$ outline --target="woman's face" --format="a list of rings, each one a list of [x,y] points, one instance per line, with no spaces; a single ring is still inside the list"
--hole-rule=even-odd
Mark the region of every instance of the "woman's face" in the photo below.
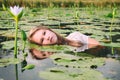
[[[32,51],[33,55],[37,57],[38,59],[42,59],[47,58],[54,53],[52,52],[42,51],[36,50],[38,49],[33,49]]]
[[[48,45],[57,43],[58,38],[57,37],[55,33],[49,30],[42,29],[44,30],[39,30],[35,32],[36,33],[32,36],[31,40],[32,38],[32,41],[38,44],[43,45]]]

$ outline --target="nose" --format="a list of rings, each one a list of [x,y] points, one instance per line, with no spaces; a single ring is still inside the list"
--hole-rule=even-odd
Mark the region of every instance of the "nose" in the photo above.
[[[43,37],[47,40],[50,40],[50,37],[48,36]]]

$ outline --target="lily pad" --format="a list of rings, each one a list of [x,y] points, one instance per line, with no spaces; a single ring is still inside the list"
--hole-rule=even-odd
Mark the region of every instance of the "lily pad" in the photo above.
[[[115,47],[120,47],[120,43],[119,42],[117,43],[110,42],[112,43],[100,43],[104,46]]]
[[[1,43],[3,45],[2,49],[10,49],[14,48],[14,41],[12,40],[10,41],[5,41]],[[21,46],[21,42],[19,40],[18,42],[18,46]]]
[[[52,58],[54,63],[58,65],[67,66],[68,67],[81,68],[81,67],[84,68],[90,68],[92,65],[101,66],[105,63],[105,58],[100,58],[86,57],[80,57],[68,54],[61,53],[59,54],[55,53],[57,54],[54,54],[50,57]]]
[[[44,79],[47,80],[106,80],[108,79],[104,78],[104,76],[99,72],[95,70],[86,68],[80,68],[82,69],[75,68],[71,68],[57,67],[53,67],[55,68],[51,68],[45,71],[39,73],[39,76]]]
[[[86,56],[82,57],[83,56],[79,57],[74,55],[62,53],[55,53],[57,54],[53,54],[50,58],[54,60],[53,61],[56,65],[57,63],[57,67],[46,69],[48,70],[39,73],[39,76],[44,79],[49,80],[107,80],[100,72],[92,68],[94,66],[98,66],[98,67],[103,65],[105,62],[105,58],[101,58],[85,57]]]
[[[0,67],[9,66],[7,65],[13,64],[17,64],[21,62],[21,60],[20,59],[12,58],[2,58],[4,59],[0,59]]]

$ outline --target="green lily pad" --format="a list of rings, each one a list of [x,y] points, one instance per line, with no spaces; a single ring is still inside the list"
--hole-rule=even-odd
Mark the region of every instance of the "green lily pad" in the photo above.
[[[10,49],[14,48],[14,41],[5,41],[1,43],[3,45],[2,49]],[[22,46],[20,41],[18,41],[18,46],[21,46]],[[19,47],[19,48],[20,48],[21,47]]]
[[[104,46],[115,47],[120,47],[120,43],[119,42],[117,43],[110,42],[112,43],[100,43]]]
[[[74,55],[62,53],[55,53],[57,54],[53,54],[50,58],[54,60],[52,61],[59,66],[56,67],[47,69],[46,71],[40,72],[39,71],[39,76],[44,79],[49,80],[109,80],[105,78],[104,77],[99,71],[98,71],[92,68],[102,66],[105,62],[105,58],[101,58],[85,57],[86,56],[82,57],[83,56],[79,57]]]
[[[51,68],[45,71],[39,73],[39,76],[44,79],[47,80],[106,80],[108,79],[104,78],[104,76],[99,72],[95,70],[86,68],[80,68],[82,69],[75,68],[71,68],[57,67],[53,67],[55,68]]]
[[[102,66],[105,62],[105,58],[100,58],[86,57],[80,57],[68,54],[60,53],[58,54],[54,54],[50,57],[52,58],[54,63],[58,65],[60,65],[68,67],[72,67],[79,68],[79,67],[82,68],[80,67],[85,68],[89,68],[94,65],[97,66]]]
[[[20,59],[12,58],[2,58],[4,59],[0,59],[0,67],[9,66],[7,65],[13,64],[17,64],[21,62],[21,60]]]

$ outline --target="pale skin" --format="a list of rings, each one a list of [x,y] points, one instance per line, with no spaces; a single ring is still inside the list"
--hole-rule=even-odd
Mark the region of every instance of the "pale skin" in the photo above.
[[[58,39],[55,33],[49,30],[40,29],[42,30],[38,30],[32,37],[32,39],[35,43],[45,45],[49,45],[56,44],[58,40]],[[96,40],[92,38],[89,37],[88,40],[88,48],[92,48],[97,46],[101,44]],[[82,44],[82,43],[81,42],[81,44]]]
[[[40,51],[36,49],[32,49],[32,52],[34,55],[35,56],[39,59],[41,59],[48,58],[51,54],[52,56],[53,52],[49,52],[45,51],[47,52],[43,51]]]
[[[48,30],[39,30],[33,35],[32,40],[38,44],[46,45],[55,44],[57,42],[57,38],[56,34]]]

